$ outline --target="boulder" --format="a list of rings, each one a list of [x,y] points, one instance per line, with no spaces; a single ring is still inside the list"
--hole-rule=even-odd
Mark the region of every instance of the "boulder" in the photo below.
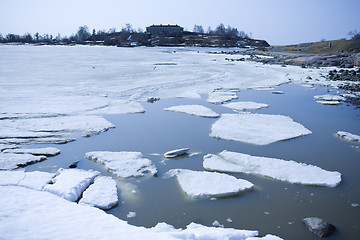
[[[315,217],[314,217],[303,218],[302,222],[307,226],[308,230],[319,237],[326,237],[330,235],[335,231],[336,227],[322,219]]]

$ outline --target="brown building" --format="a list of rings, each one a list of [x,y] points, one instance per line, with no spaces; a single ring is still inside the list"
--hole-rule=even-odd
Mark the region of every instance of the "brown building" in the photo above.
[[[151,34],[154,35],[179,35],[183,33],[183,28],[177,25],[172,25],[168,24],[170,25],[152,25],[146,28],[146,32]]]

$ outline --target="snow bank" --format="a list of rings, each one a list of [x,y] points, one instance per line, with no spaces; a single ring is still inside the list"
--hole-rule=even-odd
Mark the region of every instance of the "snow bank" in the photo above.
[[[58,174],[53,180],[53,184],[45,185],[44,190],[52,193],[73,202],[77,200],[83,192],[93,181],[96,176],[100,174],[99,172],[90,170],[88,171],[80,169],[59,169]]]
[[[214,104],[222,104],[222,103],[230,101],[234,99],[237,99],[238,97],[236,93],[228,91],[215,91],[208,94],[208,98],[207,101]]]
[[[153,239],[160,240],[183,239],[207,239],[209,240],[222,239],[228,240],[233,239],[245,240],[258,235],[258,231],[242,230],[230,228],[225,228],[207,227],[199,224],[191,223],[184,229],[176,229],[172,226],[164,223],[160,223],[153,228],[138,227],[130,225],[123,221],[99,209],[85,206],[71,202],[44,191],[38,191],[17,186],[0,186],[0,219],[2,223],[0,226],[1,237],[5,239],[38,239],[46,237],[48,239],[85,239],[119,239],[119,236],[124,239]]]
[[[23,149],[25,148],[17,149],[9,149],[2,152],[6,153],[10,153],[25,154],[39,155],[43,155],[48,157],[53,156],[60,154],[60,150],[56,148],[50,147],[46,148],[39,148]]]
[[[188,152],[189,148],[180,148],[182,149],[177,149],[169,151],[165,153],[164,152],[164,157],[168,158],[172,158],[176,157],[180,155],[182,155]]]
[[[189,196],[193,198],[202,197],[222,197],[227,196],[236,195],[243,191],[250,190],[254,185],[248,181],[242,179],[238,179],[230,175],[212,172],[202,172],[183,169],[174,169],[165,173],[166,177],[176,176],[179,183],[184,192]]]
[[[29,154],[25,154],[5,153],[0,153],[0,170],[10,170],[27,165],[41,161],[45,160],[47,158],[44,156],[36,156]]]
[[[106,168],[109,172],[114,174],[122,178],[137,177],[144,176],[145,173],[150,173],[154,176],[157,172],[157,170],[153,163],[148,159],[142,157],[142,153],[138,152],[125,152],[127,151],[119,152],[96,151],[94,152],[88,152],[85,157],[89,159],[99,163],[104,164]]]
[[[348,132],[342,131],[338,131],[336,134],[337,137],[343,139],[344,139],[349,141],[360,142],[360,136],[358,135],[353,134]]]
[[[93,184],[87,189],[83,192],[83,197],[80,199],[79,204],[87,205],[96,207],[101,209],[105,209],[106,210],[111,208],[117,204],[118,203],[118,199],[116,183],[111,177],[100,176],[100,177],[95,178],[95,180]]]
[[[212,124],[210,136],[213,137],[244,142],[259,145],[264,145],[279,141],[286,140],[310,134],[312,133],[299,123],[295,122],[288,116],[277,115],[259,114],[242,113],[238,114],[223,114],[219,120]]]
[[[240,111],[251,110],[256,110],[261,108],[265,108],[268,107],[268,104],[252,102],[253,101],[248,101],[244,102],[235,102],[224,104],[222,105],[225,107],[230,108],[234,110]]]
[[[288,161],[280,159],[263,157],[253,156],[241,153],[226,151],[224,151],[216,155],[210,154],[204,156],[203,166],[205,170],[237,173],[256,174],[261,175],[282,181],[287,181],[294,184],[313,185],[331,187],[337,186],[341,181],[341,174],[338,172],[327,171],[316,166],[304,164],[293,161]]]
[[[164,108],[164,110],[169,111],[180,112],[202,117],[215,118],[219,117],[219,114],[216,113],[210,109],[206,107],[199,105],[177,105],[179,106],[167,107],[169,108]]]

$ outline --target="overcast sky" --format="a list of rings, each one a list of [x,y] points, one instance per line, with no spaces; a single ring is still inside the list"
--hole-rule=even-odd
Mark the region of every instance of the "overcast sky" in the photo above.
[[[221,23],[235,27],[247,33],[252,33],[252,38],[264,39],[273,45],[289,44],[325,40],[348,38],[349,31],[354,30],[360,31],[360,0],[182,0],[178,1],[162,0],[20,0],[0,0],[0,33],[4,36],[9,33],[22,34],[28,32],[32,34],[38,32],[42,34],[49,33],[55,36],[59,33],[63,36],[68,36],[77,31],[80,26],[86,25],[91,29],[103,29],[107,31],[111,28],[121,29],[126,23],[130,23],[135,29],[141,28],[145,30],[146,26],[153,24],[178,24],[188,30],[193,30],[194,24],[202,25],[206,31],[209,26],[213,29]]]

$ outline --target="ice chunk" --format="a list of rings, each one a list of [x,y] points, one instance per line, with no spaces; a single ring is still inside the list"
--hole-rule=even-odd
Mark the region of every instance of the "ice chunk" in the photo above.
[[[41,138],[9,138],[1,139],[0,141],[1,143],[10,144],[65,144],[76,140],[75,138],[71,138],[53,137],[43,137]]]
[[[5,153],[0,153],[0,170],[10,170],[14,169],[34,163],[45,160],[47,158],[44,156],[36,156],[29,154],[25,154]]]
[[[88,171],[80,169],[59,169],[58,174],[53,180],[53,184],[49,184],[44,187],[44,191],[45,190],[73,202],[77,200],[83,192],[93,181],[96,176],[100,174],[99,172],[90,170]]]
[[[209,93],[207,101],[214,104],[221,104],[225,102],[232,101],[230,100],[236,99],[238,98],[237,94],[233,92],[223,91],[215,91],[210,93]]]
[[[180,148],[182,149],[177,149],[169,151],[165,153],[164,152],[164,157],[168,158],[172,158],[176,157],[180,155],[182,155],[188,152],[189,148]]]
[[[136,212],[130,212],[127,214],[127,218],[132,218],[136,217]]]
[[[216,220],[211,224],[215,227],[219,227],[224,228],[224,225],[221,224]]]
[[[349,141],[360,142],[360,136],[358,135],[353,134],[348,132],[342,131],[338,131],[336,134],[337,137],[343,139],[344,139]]]
[[[319,100],[315,102],[322,104],[323,105],[339,105],[340,103],[340,101],[323,101]]]
[[[268,107],[268,104],[252,102],[253,101],[249,101],[245,102],[235,102],[224,104],[222,105],[225,107],[230,108],[234,110],[242,111],[249,110],[254,110],[262,108],[264,108]]]
[[[344,101],[345,99],[344,97],[336,95],[326,94],[324,95],[318,95],[314,96],[315,101],[316,100],[331,101]]]
[[[43,172],[39,171],[35,171],[33,172],[25,172],[25,177],[17,184],[20,186],[24,186],[33,189],[38,190],[42,190],[47,184],[51,182],[55,174],[53,173]]]
[[[193,198],[202,197],[222,197],[227,196],[236,195],[244,191],[249,190],[253,187],[253,184],[248,181],[242,179],[238,179],[232,176],[225,174],[213,172],[202,172],[183,169],[172,169],[166,173],[166,177],[171,176],[177,176],[178,181],[184,192],[188,195]]]
[[[341,181],[341,174],[338,172],[327,171],[316,166],[300,163],[293,161],[288,161],[280,159],[263,157],[253,156],[246,154],[228,151],[224,151],[216,155],[210,154],[204,156],[203,166],[205,170],[237,173],[256,174],[261,175],[282,181],[287,181],[294,184],[313,185],[331,187],[337,186]]]
[[[219,120],[212,125],[210,136],[214,137],[260,145],[264,145],[279,141],[286,140],[310,134],[312,133],[299,123],[295,122],[288,116],[277,115],[259,114],[241,113],[239,114],[223,114]]]
[[[60,152],[60,150],[56,148],[50,147],[47,148],[41,148],[23,149],[25,148],[17,149],[9,149],[2,152],[7,153],[11,153],[24,154],[41,155],[48,156],[46,157],[58,155]]]
[[[183,92],[176,95],[177,98],[186,98],[197,99],[201,99],[201,97],[197,92],[193,91],[185,91],[187,92]]]
[[[145,176],[143,175],[148,172],[154,175],[157,173],[157,170],[153,163],[149,159],[143,158],[142,153],[138,152],[125,152],[127,151],[119,152],[96,151],[94,152],[88,152],[85,157],[89,159],[99,163],[104,164],[107,170],[112,173],[122,178]]]
[[[100,176],[100,177],[95,178],[94,184],[90,185],[90,187],[83,192],[83,197],[80,199],[79,204],[87,205],[96,207],[101,209],[105,209],[106,210],[111,208],[117,204],[118,203],[118,199],[116,183],[111,177]]]
[[[177,106],[170,107],[168,108],[164,108],[164,110],[168,111],[172,111],[190,114],[193,115],[202,117],[215,118],[219,117],[219,114],[216,113],[210,109],[206,107],[199,105],[179,105]]]
[[[245,239],[247,240],[283,240],[283,239],[277,236],[269,234],[265,235],[267,236],[261,237],[251,237]]]

